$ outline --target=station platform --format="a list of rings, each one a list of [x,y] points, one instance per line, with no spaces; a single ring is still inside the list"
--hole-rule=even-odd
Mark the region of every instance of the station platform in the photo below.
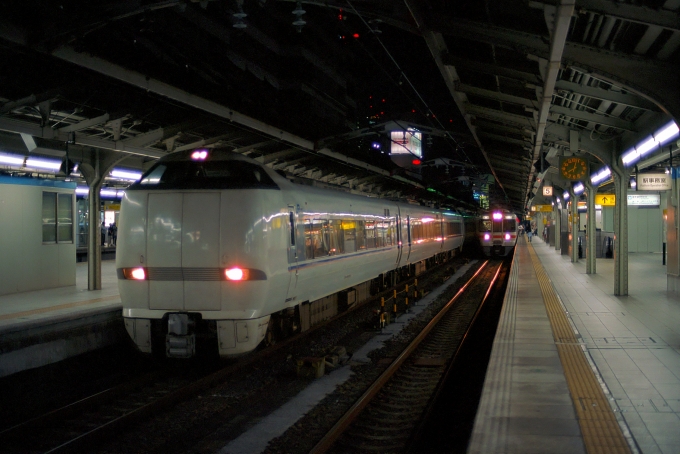
[[[122,319],[122,307],[119,295],[114,260],[102,260],[102,290],[87,291],[87,262],[76,263],[76,285],[65,287],[0,296],[0,378],[17,372],[49,364],[121,341],[127,337]]]
[[[629,296],[614,296],[614,260],[597,259],[596,274],[586,274],[585,259],[575,263],[535,236],[530,244],[525,236],[520,238],[516,250],[510,279],[468,451],[474,453],[582,453],[607,452],[680,453],[680,295],[666,292],[666,270],[660,254],[629,254]]]

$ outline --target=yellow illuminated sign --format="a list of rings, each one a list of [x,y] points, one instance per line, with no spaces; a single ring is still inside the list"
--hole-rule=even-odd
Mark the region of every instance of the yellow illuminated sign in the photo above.
[[[596,205],[607,206],[615,206],[616,202],[616,199],[615,194],[597,194],[595,197],[595,203]]]
[[[531,207],[531,211],[538,212],[551,212],[554,210],[553,209],[552,205],[534,205]]]

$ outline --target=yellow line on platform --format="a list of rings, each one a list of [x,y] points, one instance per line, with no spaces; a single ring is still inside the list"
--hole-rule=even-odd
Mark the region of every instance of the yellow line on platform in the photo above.
[[[576,412],[587,452],[592,454],[597,453],[631,453],[630,448],[613,411],[598,380],[591,368],[561,305],[550,280],[532,246],[528,245],[534,268],[540,286],[567,383]]]
[[[1,315],[0,316],[0,320],[5,320],[19,318],[27,316],[41,314],[59,310],[88,305],[100,302],[112,300],[120,298],[118,295],[111,296],[70,303],[66,303],[54,306],[46,307],[30,310]]]

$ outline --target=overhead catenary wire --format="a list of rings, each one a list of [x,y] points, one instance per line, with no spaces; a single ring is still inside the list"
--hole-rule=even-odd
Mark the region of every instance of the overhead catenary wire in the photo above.
[[[463,157],[472,164],[472,160],[468,157],[463,148],[453,136],[446,130],[441,122],[431,109],[428,104],[406,74],[389,50],[378,35],[374,35],[377,41],[398,70],[400,77],[404,79],[425,108],[426,112],[429,116],[429,121],[434,121],[441,130],[445,131],[446,135],[455,145],[455,152],[462,153]],[[357,10],[354,6],[351,1],[347,0],[347,3],[354,13],[370,31],[372,30],[371,26]],[[366,50],[369,55],[384,72],[388,73],[375,59],[371,54],[371,53]],[[479,171],[473,163],[475,170]],[[391,81],[395,84],[394,80]]]

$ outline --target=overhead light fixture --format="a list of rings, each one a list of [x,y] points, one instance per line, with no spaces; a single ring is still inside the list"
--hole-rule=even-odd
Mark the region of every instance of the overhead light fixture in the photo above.
[[[591,182],[594,186],[605,180],[611,175],[611,169],[607,166],[604,167],[604,168],[600,170],[596,173],[592,175],[591,176]]]
[[[303,8],[302,10],[301,2],[297,2],[296,7],[292,12],[296,17],[292,24],[300,34],[302,29],[306,22],[302,17],[306,12]]]
[[[576,184],[573,189],[575,194],[578,194],[576,195],[583,193],[585,189],[585,186],[580,182]]]
[[[570,196],[569,192],[568,191],[564,191],[563,196],[564,201],[569,200]]]
[[[680,130],[675,122],[671,121],[663,127],[634,147],[622,154],[621,158],[624,165],[628,167],[645,155],[659,147],[665,145],[670,140],[678,136],[680,132]]]
[[[245,29],[247,26],[244,21],[245,17],[247,17],[247,15],[243,10],[241,5],[239,5],[238,10],[237,12],[232,14],[232,15],[235,19],[235,21],[233,25],[234,28],[241,29]]]
[[[114,168],[109,175],[113,178],[123,180],[136,181],[140,179],[142,175],[142,172],[131,170]]]
[[[57,173],[62,166],[63,160],[53,159],[47,158],[18,155],[7,153],[0,153],[0,164],[5,164],[10,166],[23,168],[29,170],[45,170]]]

